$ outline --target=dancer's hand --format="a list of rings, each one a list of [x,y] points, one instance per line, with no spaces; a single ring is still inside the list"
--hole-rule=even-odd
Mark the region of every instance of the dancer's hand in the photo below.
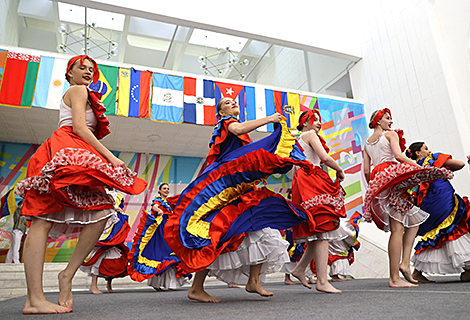
[[[111,159],[108,159],[110,163],[114,166],[122,167],[124,169],[126,168],[126,164],[122,160],[118,158],[113,155],[113,156],[109,158]]]
[[[270,118],[271,122],[273,123],[277,123],[281,122],[282,119],[282,115],[280,113],[276,113],[270,116]]]
[[[337,171],[336,174],[336,179],[337,177],[338,182],[340,182],[344,181],[345,177],[344,171],[342,169],[341,171]]]

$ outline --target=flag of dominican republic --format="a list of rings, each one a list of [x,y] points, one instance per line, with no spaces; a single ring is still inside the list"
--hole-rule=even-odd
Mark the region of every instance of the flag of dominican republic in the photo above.
[[[59,109],[61,100],[64,93],[70,86],[65,77],[67,66],[67,59],[49,57],[47,56],[41,56],[38,72],[36,88],[35,88],[32,106],[50,109]]]
[[[212,80],[208,80],[185,77],[184,80],[184,122],[189,123],[207,125],[216,125],[216,114],[215,97],[214,84]]]
[[[184,78],[182,77],[163,74],[153,73],[153,91],[151,113],[151,120],[172,123],[183,123],[183,106],[184,102],[183,93]]]
[[[0,89],[0,105],[28,108],[31,107],[38,69],[40,58],[39,56],[13,52],[8,52]]]
[[[106,115],[116,115],[116,104],[117,88],[119,73],[119,68],[117,67],[105,65],[97,65],[100,72],[100,76],[97,83],[92,83],[89,87],[93,90],[101,93],[102,95],[101,100],[106,108]]]
[[[151,86],[152,72],[146,71],[140,71],[133,69],[119,68],[119,88],[117,93],[118,105],[116,115],[126,117],[149,118],[150,88]]]

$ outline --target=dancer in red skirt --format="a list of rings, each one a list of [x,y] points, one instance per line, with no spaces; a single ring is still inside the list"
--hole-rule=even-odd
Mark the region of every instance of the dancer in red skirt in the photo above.
[[[90,90],[87,86],[99,78],[99,72],[95,61],[85,55],[72,58],[68,63],[66,78],[71,85],[64,95],[60,103],[60,115],[59,128],[38,149],[28,162],[27,178],[17,184],[17,194],[25,199],[21,214],[31,219],[31,226],[24,247],[24,263],[27,286],[27,298],[23,313],[64,313],[72,311],[72,279],[83,261],[95,246],[109,218],[115,216],[113,198],[105,192],[104,185],[131,194],[139,194],[146,188],[147,182],[135,177],[136,174],[127,168],[124,162],[112,154],[99,140],[109,133],[109,122],[104,114],[105,107],[99,100],[100,94]],[[57,237],[63,234],[69,235],[80,232],[79,240],[67,266],[58,276],[60,292],[57,305],[47,301],[43,292],[42,280],[47,236]]]
[[[291,273],[295,277],[306,287],[312,289],[305,278],[305,270],[308,264],[315,258],[317,269],[317,275],[316,290],[331,293],[341,293],[328,282],[327,271],[329,240],[340,240],[346,238],[347,234],[341,230],[337,231],[341,217],[346,217],[344,206],[344,192],[339,183],[344,180],[345,176],[343,171],[333,158],[328,155],[329,150],[324,139],[317,133],[321,128],[321,116],[317,109],[304,112],[300,115],[298,130],[302,132],[298,140],[307,158],[315,167],[314,175],[310,175],[303,169],[298,170],[294,173],[292,192],[292,202],[302,207],[311,218],[293,228],[294,241],[298,243],[308,242],[308,246],[298,264]],[[336,180],[332,181],[329,175],[320,166],[321,162],[336,171]]]
[[[453,175],[449,170],[441,168],[422,168],[402,153],[405,149],[405,142],[402,137],[403,131],[396,132],[391,130],[392,120],[390,110],[386,108],[373,112],[369,126],[374,132],[366,142],[364,156],[364,173],[369,185],[365,195],[364,207],[365,211],[363,218],[366,223],[374,221],[379,228],[385,231],[391,231],[388,247],[390,277],[389,282],[389,287],[410,287],[417,286],[417,281],[413,279],[410,269],[410,260],[413,243],[419,227],[428,217],[428,213],[413,205],[409,198],[407,190],[421,183],[439,179],[450,179]],[[408,282],[401,279],[399,273],[401,272]],[[371,162],[375,166],[370,174]]]

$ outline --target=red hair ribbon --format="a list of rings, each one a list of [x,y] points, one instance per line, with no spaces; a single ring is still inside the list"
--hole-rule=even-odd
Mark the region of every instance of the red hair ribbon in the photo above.
[[[92,58],[87,55],[80,55],[74,57],[70,59],[67,66],[66,77],[68,80],[69,78],[68,73],[71,69],[74,63],[78,60],[80,60],[80,66],[83,65],[84,60],[87,59],[91,61],[93,65],[93,83],[97,83],[100,73],[98,67],[96,63]]]
[[[299,121],[299,126],[302,127],[307,119],[309,119],[309,123],[313,126],[313,124],[315,120],[315,113],[317,114],[320,122],[321,122],[321,117],[320,113],[318,109],[311,109],[302,116]],[[317,135],[324,149],[328,154],[329,151],[329,147],[328,147],[324,138],[316,132]]]
[[[378,111],[371,123],[371,125],[374,129],[376,127],[379,120],[387,113],[391,116],[389,117],[392,118],[390,110],[387,108],[381,109],[383,110]]]

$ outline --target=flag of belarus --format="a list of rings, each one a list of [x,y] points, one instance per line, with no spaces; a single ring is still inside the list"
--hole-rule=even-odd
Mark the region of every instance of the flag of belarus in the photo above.
[[[40,58],[40,56],[37,56],[13,52],[8,52],[7,59],[5,66],[0,89],[0,105],[28,108],[31,107],[38,69]]]

